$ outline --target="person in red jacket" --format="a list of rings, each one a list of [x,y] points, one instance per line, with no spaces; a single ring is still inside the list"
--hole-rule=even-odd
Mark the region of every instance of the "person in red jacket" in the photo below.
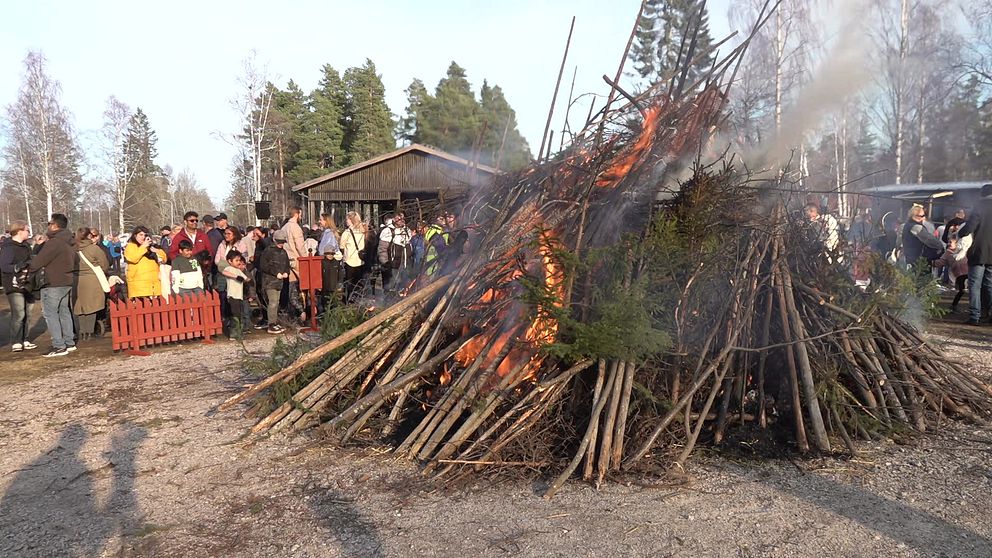
[[[170,247],[167,254],[170,261],[179,255],[179,244],[181,240],[187,240],[193,245],[193,255],[201,262],[205,261],[212,262],[214,253],[206,233],[199,229],[199,216],[197,212],[193,211],[187,211],[184,216],[184,226],[182,230],[171,239]],[[205,274],[209,270],[204,270]]]

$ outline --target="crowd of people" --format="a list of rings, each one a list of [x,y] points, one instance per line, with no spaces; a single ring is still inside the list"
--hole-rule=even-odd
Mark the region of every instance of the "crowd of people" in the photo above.
[[[322,289],[314,302],[319,314],[331,305],[365,303],[369,297],[397,297],[419,277],[449,273],[465,249],[468,233],[458,228],[456,216],[441,211],[430,224],[421,221],[408,225],[404,211],[388,214],[379,225],[366,223],[358,212],[348,212],[340,230],[331,214],[321,214],[319,223],[307,228],[301,223],[302,209],[294,206],[281,226],[233,226],[225,213],[201,217],[196,211],[185,212],[182,224],[161,227],[156,235],[146,226],[136,226],[127,234],[104,236],[97,229],[82,227],[71,233],[66,215],[52,214],[44,234],[33,235],[25,221],[12,222],[0,241],[0,278],[11,309],[10,350],[17,352],[36,349],[29,332],[33,304],[40,300],[44,320],[53,342],[45,357],[65,356],[76,349],[76,344],[105,333],[109,300],[168,298],[174,296],[194,296],[210,291],[218,293],[225,330],[233,340],[259,329],[276,335],[308,321],[307,293],[300,292],[300,257],[320,256]]]
[[[937,279],[944,287],[956,291],[949,310],[955,314],[966,291],[969,297],[967,324],[978,325],[988,318],[988,309],[992,301],[992,183],[982,187],[978,203],[970,211],[959,207],[951,219],[939,226],[929,220],[924,206],[914,203],[907,212],[905,220],[883,219],[876,224],[870,207],[862,207],[844,232],[839,222],[816,203],[808,203],[803,210],[811,233],[822,245],[829,258],[836,259],[849,265],[856,284],[865,288],[871,283],[871,257],[884,256],[889,262],[910,272]]]

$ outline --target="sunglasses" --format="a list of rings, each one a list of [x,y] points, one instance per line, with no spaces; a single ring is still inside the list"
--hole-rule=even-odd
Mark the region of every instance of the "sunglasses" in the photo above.
[[[200,221],[197,219],[188,219],[185,221],[192,223],[197,223]]]

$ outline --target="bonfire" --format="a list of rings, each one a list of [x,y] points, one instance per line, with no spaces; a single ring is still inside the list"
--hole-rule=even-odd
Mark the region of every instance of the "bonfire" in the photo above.
[[[716,445],[762,430],[794,452],[857,452],[856,438],[873,439],[895,432],[926,432],[945,416],[984,422],[992,411],[991,388],[925,342],[921,332],[901,319],[890,295],[896,284],[881,281],[866,293],[855,287],[842,255],[829,253],[802,229],[787,188],[754,187],[727,156],[708,166],[699,162],[725,118],[724,104],[745,41],[696,84],[685,83],[685,72],[676,71],[664,91],[653,89],[602,110],[561,154],[519,172],[501,176],[496,186],[461,201],[460,222],[478,225],[465,253],[445,275],[419,277],[404,297],[348,332],[309,351],[287,367],[222,403],[221,409],[264,395],[272,387],[298,385],[299,389],[256,423],[253,434],[317,429],[338,444],[377,443],[421,464],[425,473],[443,478],[520,466],[554,476],[545,494],[551,496],[573,475],[601,483],[608,475],[684,466],[700,442]],[[693,60],[691,47],[683,58],[683,68]]]

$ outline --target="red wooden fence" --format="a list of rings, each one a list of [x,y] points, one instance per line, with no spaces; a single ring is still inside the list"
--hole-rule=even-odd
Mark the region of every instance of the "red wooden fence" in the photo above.
[[[113,350],[127,350],[128,354],[149,355],[140,348],[166,343],[202,338],[209,344],[211,336],[222,334],[222,323],[220,313],[220,300],[217,293],[212,292],[196,295],[173,295],[168,298],[142,299],[109,303]]]

